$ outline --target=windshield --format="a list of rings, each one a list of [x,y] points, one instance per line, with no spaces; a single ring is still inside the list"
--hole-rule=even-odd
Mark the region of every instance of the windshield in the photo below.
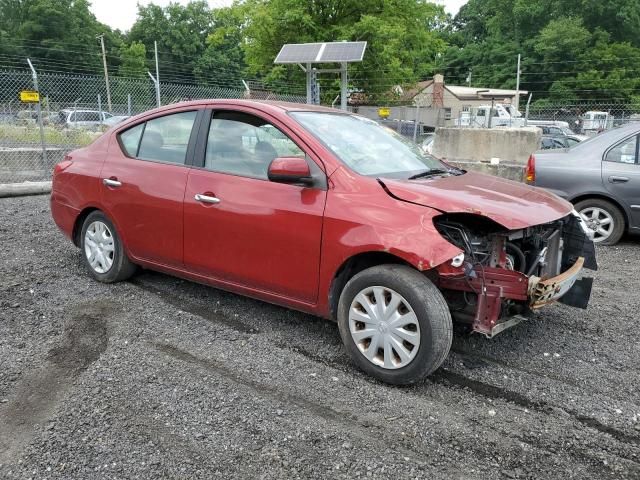
[[[388,128],[381,126],[376,122],[359,116],[319,112],[291,112],[291,116],[317,138],[351,169],[362,175],[375,176],[383,175],[393,177],[406,178],[415,174],[431,170],[444,170],[448,168],[438,160],[426,153],[417,145]]]

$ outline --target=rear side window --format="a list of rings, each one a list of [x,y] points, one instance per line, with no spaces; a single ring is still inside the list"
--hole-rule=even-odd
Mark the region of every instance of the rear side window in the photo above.
[[[135,126],[125,131],[120,134],[120,139],[122,147],[127,155],[131,157],[136,157],[139,143],[145,125],[144,123]]]
[[[623,141],[614,147],[606,154],[605,161],[630,164],[636,163],[638,145],[637,144],[637,136],[634,136]]]
[[[185,165],[186,154],[197,111],[191,111],[172,114],[156,118],[135,126],[119,134],[119,139],[123,150],[128,156],[146,160]]]

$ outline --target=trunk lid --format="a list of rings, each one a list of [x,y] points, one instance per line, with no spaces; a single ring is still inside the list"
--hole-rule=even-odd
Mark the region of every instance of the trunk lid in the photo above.
[[[547,191],[520,183],[498,177],[472,172],[468,172],[463,175],[411,180],[404,180],[381,178],[379,180],[390,195],[400,200],[433,208],[446,213],[470,213],[484,216],[511,230],[524,228],[554,221],[568,215],[574,207],[568,202]]]

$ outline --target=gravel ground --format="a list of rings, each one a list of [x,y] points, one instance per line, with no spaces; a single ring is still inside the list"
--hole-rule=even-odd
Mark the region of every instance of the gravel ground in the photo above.
[[[409,388],[389,387],[363,375],[351,365],[342,348],[336,326],[331,322],[152,272],[142,272],[130,282],[105,286],[89,279],[79,251],[59,232],[50,219],[47,196],[0,199],[0,479],[240,478],[384,478],[481,479],[492,478],[553,479],[640,479],[640,348],[637,313],[640,309],[640,246],[636,238],[598,251],[600,265],[590,306],[585,312],[558,305],[544,309],[537,317],[490,340],[457,332],[449,359],[431,379]]]

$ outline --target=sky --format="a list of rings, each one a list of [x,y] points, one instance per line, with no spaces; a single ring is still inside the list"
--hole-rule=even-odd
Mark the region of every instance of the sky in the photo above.
[[[96,16],[98,20],[110,26],[124,31],[129,30],[135,21],[137,10],[137,3],[144,5],[151,3],[162,6],[168,5],[171,0],[91,0],[92,5],[91,9]],[[436,2],[444,5],[447,12],[453,14],[457,13],[459,9],[468,0],[435,0]],[[227,6],[231,4],[233,0],[208,0],[208,3],[213,7]],[[172,0],[184,4],[188,3],[188,0]]]

